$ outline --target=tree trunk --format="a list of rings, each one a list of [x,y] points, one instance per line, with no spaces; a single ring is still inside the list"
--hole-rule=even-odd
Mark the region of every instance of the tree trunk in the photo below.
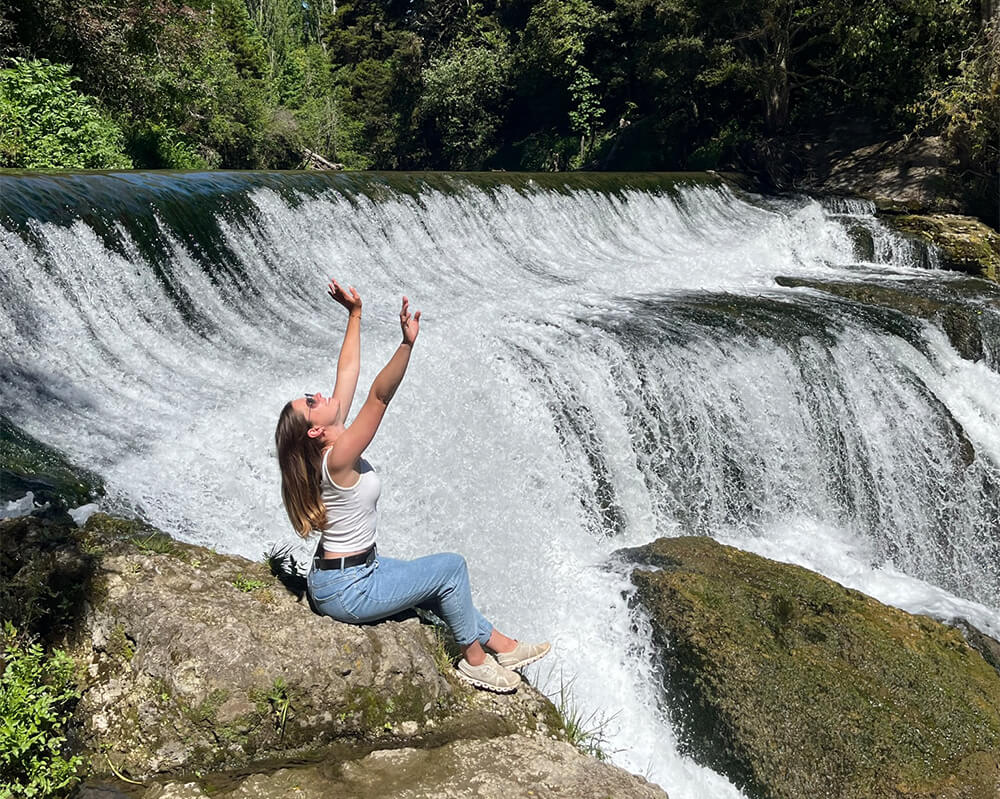
[[[763,89],[765,109],[765,124],[769,133],[778,133],[785,129],[789,119],[789,111],[790,93],[787,58],[789,46],[786,35],[781,35],[775,43],[773,56],[769,59],[770,65],[765,74]],[[787,34],[786,30],[780,34]]]

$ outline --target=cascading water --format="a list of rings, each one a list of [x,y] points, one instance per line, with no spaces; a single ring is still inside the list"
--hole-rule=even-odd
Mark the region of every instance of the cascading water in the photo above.
[[[675,799],[740,795],[725,779],[685,758],[662,714],[645,620],[629,607],[629,576],[609,564],[614,550],[665,535],[701,534],[811,568],[901,607],[942,617],[964,616],[996,636],[1000,627],[1000,310],[990,285],[939,272],[928,280],[928,254],[886,231],[864,204],[740,196],[712,181],[651,176],[417,176],[139,173],[124,175],[23,175],[0,178],[0,368],[4,416],[105,477],[110,508],[134,512],[185,540],[252,557],[293,538],[281,506],[272,438],[276,415],[287,398],[332,386],[344,313],[323,294],[328,276],[358,286],[365,300],[362,387],[368,385],[396,344],[399,295],[423,311],[422,331],[408,375],[369,454],[384,479],[379,538],[382,550],[404,557],[448,549],[467,554],[479,606],[502,630],[554,640],[555,654],[533,671],[532,679],[550,693],[566,682],[585,716],[606,720],[607,748],[616,762],[663,785]],[[954,331],[924,317],[823,290],[833,285],[864,286],[954,308],[978,359],[955,347]]]

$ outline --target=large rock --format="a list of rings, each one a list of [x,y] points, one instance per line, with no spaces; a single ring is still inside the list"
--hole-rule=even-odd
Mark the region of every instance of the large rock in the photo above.
[[[140,525],[98,514],[90,518],[82,532],[84,547],[101,554],[92,574],[86,608],[66,644],[87,676],[77,712],[77,738],[94,772],[107,772],[110,765],[129,776],[144,778],[157,774],[217,770],[336,743],[396,742],[419,747],[467,736],[489,737],[527,731],[559,734],[563,725],[551,703],[525,683],[515,695],[503,696],[482,693],[456,681],[434,627],[413,618],[367,626],[347,625],[316,615],[284,589],[263,564],[180,543]]]
[[[406,748],[374,751],[355,761],[280,769],[271,773],[253,775],[221,787],[193,782],[175,782],[156,785],[146,790],[141,799],[261,799],[292,796],[301,799],[392,797],[411,799],[515,799],[519,797],[535,799],[667,799],[664,791],[640,778],[584,755],[567,743],[531,735],[518,734],[485,740],[475,739],[457,741],[430,749]]]
[[[959,176],[957,160],[950,147],[939,137],[905,140],[850,141],[849,137],[840,142],[817,144],[807,155],[811,171],[807,179],[810,187],[823,193],[856,195],[871,200],[882,210],[937,211],[954,212],[963,208],[963,187]]]
[[[883,218],[893,228],[935,246],[940,254],[941,267],[996,281],[1000,270],[1000,234],[975,218],[953,214],[932,214],[928,215],[887,215]]]
[[[455,678],[444,635],[413,615],[368,626],[345,625],[316,615],[262,564],[177,542],[142,522],[94,514],[83,528],[34,515],[0,521],[3,612],[22,631],[48,633],[46,640],[69,650],[77,662],[82,695],[69,734],[75,751],[84,755],[88,780],[77,793],[79,799],[122,799],[123,778],[145,786],[147,797],[218,796],[466,796],[471,785],[481,796],[667,798],[659,788],[569,746],[563,720],[554,706],[525,681],[514,695],[500,696],[476,690]],[[51,602],[39,611],[34,607],[39,596]]]
[[[750,796],[778,799],[899,797],[993,799],[1000,795],[1000,675],[954,630],[925,617],[909,615],[801,568],[774,562],[703,538],[662,539],[622,554],[640,565],[632,574],[639,600],[650,614],[655,637],[661,648],[668,704],[692,754],[744,786]]]

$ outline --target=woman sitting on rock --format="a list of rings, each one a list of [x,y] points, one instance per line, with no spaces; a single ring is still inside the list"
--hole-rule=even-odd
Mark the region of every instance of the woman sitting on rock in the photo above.
[[[281,412],[275,434],[285,508],[296,531],[305,538],[317,529],[322,535],[306,583],[315,608],[341,622],[361,624],[378,621],[417,606],[430,609],[447,622],[463,654],[456,665],[458,676],[476,686],[498,692],[514,692],[521,678],[513,671],[541,658],[550,650],[549,643],[533,644],[519,642],[497,631],[473,606],[466,562],[462,556],[450,553],[435,554],[409,561],[388,558],[376,553],[375,541],[380,479],[362,454],[374,437],[388,405],[403,378],[419,330],[420,312],[410,314],[407,297],[403,297],[400,315],[403,342],[377,376],[365,402],[352,424],[344,426],[360,372],[360,332],[362,300],[353,286],[347,291],[331,280],[327,293],[350,312],[344,341],[338,360],[336,384],[330,398],[316,392],[288,402]]]

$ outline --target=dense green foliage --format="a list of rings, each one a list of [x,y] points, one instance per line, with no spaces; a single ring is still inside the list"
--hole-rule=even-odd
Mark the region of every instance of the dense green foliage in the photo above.
[[[40,645],[22,640],[8,622],[2,634],[3,654],[3,670],[0,676],[0,799],[16,797],[44,797],[64,795],[77,781],[77,770],[82,758],[65,755],[65,727],[78,694],[74,682],[74,663],[70,657],[58,649],[47,655]]]
[[[40,168],[53,167],[110,169],[131,167],[131,161],[123,152],[123,135],[117,125],[97,110],[92,99],[80,94],[72,85],[80,80],[70,76],[69,65],[17,59],[10,68],[0,70],[0,158],[7,167]]]
[[[916,112],[925,128],[932,131],[942,131],[953,144],[969,179],[983,185],[985,195],[988,184],[995,188],[1000,170],[1000,20],[995,19],[982,29],[972,44],[961,52],[956,76],[947,81],[935,85],[916,107]]]
[[[351,168],[663,169],[714,167],[769,139],[823,133],[835,121],[864,122],[889,137],[914,131],[947,135],[971,169],[986,176],[995,173],[998,110],[996,27],[986,22],[995,12],[989,0],[400,0],[14,0],[0,18],[0,56],[19,57],[18,75],[37,58],[51,63],[33,68],[61,92],[84,92],[75,104],[95,110],[105,136],[99,152],[124,151],[137,165],[157,167],[297,167],[316,154]],[[34,139],[0,151],[3,166],[25,163],[81,163],[83,155],[65,149],[36,157]],[[61,127],[66,137],[84,125],[75,122]],[[116,125],[125,135],[122,143],[112,135]]]

